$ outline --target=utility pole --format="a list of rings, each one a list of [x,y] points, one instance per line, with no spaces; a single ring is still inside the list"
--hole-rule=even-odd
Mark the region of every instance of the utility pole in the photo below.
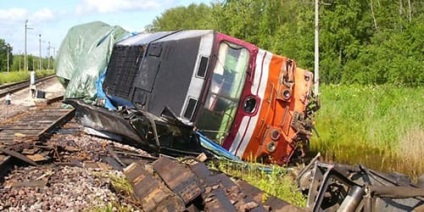
[[[9,73],[10,72],[9,57],[10,45],[8,44],[6,44],[7,58],[7,72]]]
[[[48,46],[47,51],[48,49],[48,56],[47,54],[48,58],[48,62],[47,69],[50,69],[50,50],[51,46],[50,48],[50,42],[48,42]]]
[[[18,56],[19,70],[17,71],[21,71],[21,59],[20,59],[22,55],[21,54],[20,50],[18,50]]]
[[[39,69],[41,72],[42,68],[42,58],[41,55],[42,57],[41,50],[41,34],[39,34]]]
[[[53,45],[52,47],[50,42],[48,42],[48,49],[47,47],[48,51],[48,69],[50,69],[51,64],[52,66],[54,65],[51,60],[53,57],[53,60],[54,62],[55,48]],[[51,51],[53,48],[53,53],[51,53]]]
[[[317,95],[319,94],[319,0],[315,0],[315,50],[314,55],[315,53],[314,70],[314,94]]]
[[[27,63],[27,28],[28,30],[27,26],[28,20],[26,20],[25,23],[25,40],[24,55],[24,70],[28,70]]]
[[[34,28],[30,28],[26,25],[28,24],[28,20],[25,20],[25,43],[24,58],[24,70],[28,71],[28,67],[27,54],[27,31],[28,29],[32,29]]]

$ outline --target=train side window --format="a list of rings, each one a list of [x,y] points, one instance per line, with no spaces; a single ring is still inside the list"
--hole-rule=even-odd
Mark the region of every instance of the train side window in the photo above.
[[[205,103],[199,114],[196,125],[198,129],[204,132],[209,138],[214,139],[219,143],[227,134],[231,127],[235,117],[243,89],[250,58],[249,51],[244,47],[228,42],[221,42],[219,48],[216,63],[214,64],[214,68],[211,83]]]
[[[204,78],[205,76],[209,61],[209,58],[204,56],[201,56],[201,57],[199,65],[197,72],[197,76],[200,77]]]

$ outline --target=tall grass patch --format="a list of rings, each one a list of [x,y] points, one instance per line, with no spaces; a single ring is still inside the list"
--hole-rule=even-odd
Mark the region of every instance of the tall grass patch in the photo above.
[[[0,72],[0,85],[2,84],[18,82],[25,81],[30,79],[30,72],[26,71],[13,71],[11,72]],[[36,77],[40,78],[43,77],[53,75],[55,74],[54,70],[50,69],[52,70],[38,70],[34,73],[36,73]]]
[[[209,164],[212,169],[216,169],[229,175],[243,180],[260,189],[268,194],[275,196],[291,204],[302,208],[306,206],[306,199],[296,186],[293,176],[289,170],[283,167],[275,166],[267,167],[265,172],[264,164],[251,163],[245,164],[241,164],[234,162],[227,161],[223,160],[218,162],[217,165],[213,165]],[[263,197],[263,201],[266,201],[267,196]]]
[[[339,162],[354,164],[360,163],[372,168],[384,171],[400,171],[415,177],[417,173],[424,173],[424,165],[420,160],[406,163],[404,159],[413,151],[423,151],[413,146],[424,146],[424,137],[420,135],[424,126],[424,87],[409,88],[405,87],[398,87],[393,85],[371,86],[349,85],[327,85],[321,87],[320,96],[321,108],[316,117],[316,127],[320,135],[312,138],[312,150],[322,152],[328,160],[335,160]],[[424,155],[424,151],[416,154]]]

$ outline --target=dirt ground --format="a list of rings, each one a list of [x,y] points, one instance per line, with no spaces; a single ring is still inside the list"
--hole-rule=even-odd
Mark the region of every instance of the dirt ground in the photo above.
[[[5,119],[6,119],[26,110],[30,110],[31,108],[35,107],[37,101],[43,101],[43,99],[33,98],[29,89],[29,88],[11,94],[11,105],[6,105],[4,97],[0,99],[0,122]],[[36,85],[38,90],[45,92],[45,97],[46,99],[62,95],[64,94],[65,90],[61,83],[55,78]]]

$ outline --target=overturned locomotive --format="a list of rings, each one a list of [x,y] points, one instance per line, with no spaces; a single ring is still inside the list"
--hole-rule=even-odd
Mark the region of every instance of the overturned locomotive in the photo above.
[[[133,129],[131,133],[123,132],[122,127],[112,126],[106,127],[102,124],[91,122],[90,127],[123,136],[153,149],[172,146],[170,143],[184,140],[185,147],[178,150],[190,149],[193,136],[189,131],[194,131],[198,134],[211,140],[234,155],[245,160],[257,160],[276,163],[282,165],[288,163],[296,152],[302,155],[309,144],[309,138],[311,134],[313,112],[319,107],[312,95],[313,76],[311,72],[297,67],[295,61],[261,49],[252,44],[212,30],[185,30],[176,31],[136,34],[114,44],[102,87],[107,99],[115,106],[124,106],[133,110],[119,121],[119,115],[103,119],[98,117],[110,116],[108,112],[99,112],[95,115],[91,114],[91,118],[96,117],[96,122],[112,123]],[[67,101],[78,108],[92,107],[79,102]],[[138,114],[137,120],[130,120],[134,112]],[[168,140],[170,134],[174,139]],[[175,127],[180,129],[175,132]],[[185,137],[180,135],[187,133]]]

